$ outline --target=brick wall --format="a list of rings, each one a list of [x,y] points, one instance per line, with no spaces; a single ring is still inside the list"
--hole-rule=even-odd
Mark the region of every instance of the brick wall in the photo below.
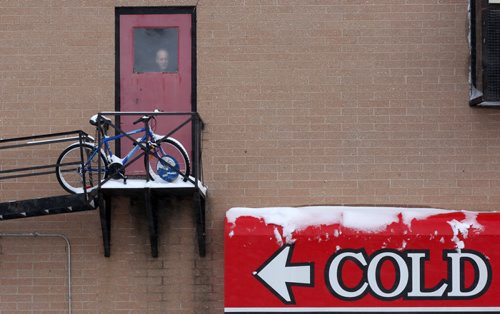
[[[500,210],[500,169],[499,112],[492,110],[470,109],[468,103],[467,0],[414,0],[300,0],[98,1],[3,1],[0,6],[0,138],[83,128],[91,133],[87,118],[98,111],[114,109],[114,6],[197,5],[198,110],[206,123],[203,145],[205,180],[209,188],[208,239],[207,258],[197,257],[190,201],[165,201],[160,216],[160,258],[150,258],[147,225],[141,202],[122,198],[113,207],[112,257],[103,258],[98,212],[94,212],[0,222],[0,232],[41,232],[66,234],[72,244],[74,313],[220,313],[223,305],[223,221],[225,210],[233,206],[272,206],[316,204],[378,204],[411,205],[478,210]],[[20,239],[0,238],[0,313],[23,312],[65,312],[63,272],[64,243],[57,239]],[[0,183],[2,200],[62,193],[53,178],[41,178]],[[0,155],[2,165],[29,163],[41,153]],[[56,156],[58,150],[55,146],[50,154]]]

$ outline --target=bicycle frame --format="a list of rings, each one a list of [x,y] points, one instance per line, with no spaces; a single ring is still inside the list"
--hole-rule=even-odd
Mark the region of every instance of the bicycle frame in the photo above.
[[[114,136],[109,136],[105,135],[102,140],[102,143],[100,149],[102,148],[102,145],[104,145],[106,150],[106,154],[109,155],[109,158],[112,158],[114,155],[108,143],[124,137],[140,133],[145,132],[144,136],[141,139],[137,140],[140,143],[144,143],[148,138],[152,138],[153,135],[149,128],[142,127],[138,129],[127,132]],[[141,147],[141,145],[135,145],[132,150],[131,149],[123,159],[122,157],[122,165],[126,165],[132,157]]]
[[[91,154],[88,158],[87,165],[88,166],[98,152],[103,150],[103,146],[105,149],[104,151],[109,162],[112,162],[112,157],[115,156],[109,144],[111,142],[124,137],[144,132],[144,136],[136,141],[143,144],[149,138],[153,138],[153,134],[150,128],[143,127],[138,129],[127,132],[113,136],[102,135],[103,137],[100,145],[96,145]],[[135,153],[141,148],[141,145],[135,145],[132,150],[129,151],[125,157],[121,159],[122,166],[127,165],[130,160]],[[90,168],[84,171],[97,171],[91,168]]]

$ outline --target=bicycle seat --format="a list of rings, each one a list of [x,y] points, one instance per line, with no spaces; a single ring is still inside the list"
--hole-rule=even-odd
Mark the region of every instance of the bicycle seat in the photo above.
[[[99,115],[97,114],[90,118],[89,123],[94,126],[97,126],[99,122],[101,123],[99,124],[105,124],[103,125],[109,124],[113,121],[112,120],[106,117],[101,115],[100,117],[100,121],[98,119]]]

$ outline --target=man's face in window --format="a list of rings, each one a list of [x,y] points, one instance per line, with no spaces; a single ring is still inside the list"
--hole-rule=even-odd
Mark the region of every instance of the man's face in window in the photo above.
[[[169,56],[167,51],[163,49],[161,49],[157,51],[156,58],[156,63],[160,71],[166,71],[168,66]]]

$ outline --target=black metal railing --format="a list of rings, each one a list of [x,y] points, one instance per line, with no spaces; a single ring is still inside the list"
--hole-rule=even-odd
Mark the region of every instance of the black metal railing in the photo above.
[[[181,122],[174,125],[170,125],[170,130],[159,139],[153,140],[158,143],[168,138],[175,137],[176,133],[183,129],[191,127],[191,142],[192,152],[187,151],[191,161],[190,166],[192,176],[185,179],[194,184],[196,189],[200,189],[199,183],[203,181],[202,160],[202,131],[204,127],[204,123],[198,113],[194,112],[99,112],[97,118],[97,144],[100,148],[104,148],[103,143],[103,138],[106,134],[103,127],[108,126],[114,130],[115,136],[122,135],[122,139],[129,139],[133,145],[139,145],[141,148],[141,152],[137,154],[130,160],[112,173],[108,173],[104,179],[100,171],[98,175],[99,189],[107,182],[116,176],[115,175],[123,171],[137,160],[147,155],[157,159],[160,157],[150,152],[150,146],[143,142],[140,142],[131,135],[127,134],[128,130],[123,130],[120,122],[124,116],[135,117],[145,116],[160,117],[186,117]],[[146,181],[149,181],[149,158],[145,158]],[[120,141],[117,141],[116,150],[119,151],[122,146]],[[101,118],[104,117],[114,117],[114,122]],[[98,168],[101,169],[101,160],[99,157],[98,162]]]
[[[90,138],[88,134],[81,130],[44,134],[20,137],[4,139],[0,139],[0,151],[28,148],[33,146],[46,145],[68,142],[73,142],[77,141],[81,144],[90,140]],[[43,175],[55,174],[57,166],[62,166],[77,165],[83,168],[83,152],[81,149],[80,154],[80,160],[70,163],[59,165],[56,163],[45,163],[41,165],[31,165],[23,167],[13,167],[6,169],[3,167],[0,168],[0,181],[4,180]],[[22,156],[22,149],[19,153],[20,155],[17,160],[30,163],[30,161],[34,163],[32,156]],[[85,181],[83,191],[87,200],[87,191]],[[40,152],[39,159],[43,159],[43,153]],[[47,156],[45,162],[49,162],[51,157]],[[0,159],[0,164],[3,162]]]

